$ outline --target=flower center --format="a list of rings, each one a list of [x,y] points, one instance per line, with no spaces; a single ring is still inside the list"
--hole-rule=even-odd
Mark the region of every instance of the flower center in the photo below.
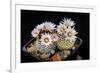
[[[65,32],[63,31],[65,30],[63,26],[60,30],[61,32]]]
[[[44,42],[47,43],[49,42],[49,39],[48,38],[44,38]]]
[[[71,37],[73,35],[72,32],[68,32],[68,36]]]

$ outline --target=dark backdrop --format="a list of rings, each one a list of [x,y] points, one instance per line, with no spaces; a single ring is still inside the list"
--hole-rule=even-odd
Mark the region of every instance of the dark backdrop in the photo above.
[[[46,21],[50,21],[56,24],[60,24],[59,23],[64,17],[66,18],[70,18],[75,21],[76,25],[75,28],[78,32],[78,35],[77,36],[81,38],[83,41],[83,42],[79,49],[78,50],[77,54],[78,54],[83,58],[81,59],[85,60],[89,59],[89,13],[84,13],[76,12],[78,13],[74,12],[59,12],[43,11],[27,10],[21,10],[21,33],[20,31],[21,37],[21,61],[22,63],[26,62],[24,63],[29,62],[39,62],[39,61],[29,55],[29,54],[22,51],[22,47],[31,39],[32,39],[31,32],[37,24],[41,24],[41,23]],[[73,56],[68,60],[76,60],[75,56]]]

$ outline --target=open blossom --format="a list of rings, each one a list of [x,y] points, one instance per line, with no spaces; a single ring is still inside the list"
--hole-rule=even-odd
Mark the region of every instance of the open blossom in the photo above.
[[[33,37],[35,37],[36,38],[39,34],[40,31],[36,29],[34,29],[31,33]]]
[[[77,30],[73,29],[75,28],[69,27],[66,29],[65,37],[66,35],[66,39],[71,39],[69,40],[75,41],[76,37],[77,39],[76,34],[77,34],[79,33],[75,31]]]
[[[48,46],[53,43],[52,42],[51,34],[42,34],[41,39],[40,40],[43,45]]]
[[[64,18],[63,21],[60,22],[60,24],[63,24],[67,26],[74,26],[75,25],[74,21],[73,21],[70,19]]]
[[[66,27],[64,24],[61,24],[57,26],[57,32],[60,34],[65,33]]]
[[[50,22],[47,22],[47,21],[37,26],[37,29],[40,30],[47,30],[51,32],[54,30],[56,25],[54,23]]]

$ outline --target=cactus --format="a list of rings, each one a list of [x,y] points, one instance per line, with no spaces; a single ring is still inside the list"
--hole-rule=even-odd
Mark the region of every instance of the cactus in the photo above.
[[[74,41],[67,39],[61,38],[57,41],[57,45],[58,49],[62,50],[71,49],[74,45],[75,41]]]
[[[40,41],[38,40],[40,39],[36,40],[35,45],[37,49],[40,54],[39,57],[43,59],[48,59],[46,58],[51,57],[49,56],[55,53],[56,45],[55,44],[51,44],[48,46],[42,45]],[[44,56],[44,57],[43,58],[43,56]]]

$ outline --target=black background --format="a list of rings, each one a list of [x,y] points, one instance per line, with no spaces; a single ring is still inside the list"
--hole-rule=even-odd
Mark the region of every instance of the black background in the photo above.
[[[81,38],[83,41],[82,45],[80,47],[77,52],[77,54],[78,54],[83,58],[81,59],[85,60],[89,59],[89,19],[90,21],[89,16],[91,14],[87,13],[81,13],[77,12],[79,13],[73,12],[59,12],[43,11],[27,10],[21,10],[21,34],[20,32],[21,36],[21,61],[22,63],[26,62],[24,63],[29,62],[39,62],[39,61],[29,55],[29,54],[22,51],[22,47],[31,39],[32,39],[31,32],[37,24],[41,24],[43,22],[48,21],[52,22],[56,24],[60,24],[59,23],[64,17],[66,18],[70,18],[75,21],[76,25],[75,24],[75,28],[78,32],[78,35],[77,36]],[[69,60],[76,60],[76,56],[75,55],[71,57],[70,56]]]

